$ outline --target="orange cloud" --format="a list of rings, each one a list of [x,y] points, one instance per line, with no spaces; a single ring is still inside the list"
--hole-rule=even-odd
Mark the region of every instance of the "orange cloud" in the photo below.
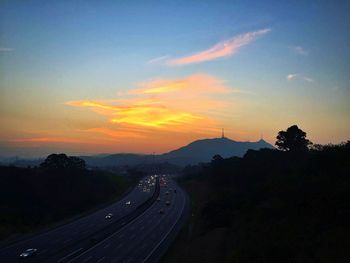
[[[27,143],[33,142],[58,143],[86,143],[85,141],[77,140],[79,139],[60,137],[36,137],[32,138],[20,138],[11,140],[11,142],[18,143],[29,142]]]
[[[93,128],[85,130],[88,132],[99,133],[118,139],[131,138],[145,138],[145,136],[141,133],[132,132],[127,130],[115,130],[108,128],[103,127],[99,127],[97,128]]]
[[[164,111],[153,112],[152,115],[131,114],[127,114],[123,117],[112,119],[112,123],[122,123],[131,124],[149,127],[161,128],[172,125],[177,125],[189,123],[193,122],[195,120],[201,119],[201,117],[193,115],[189,113],[183,112],[172,112],[166,108]]]
[[[263,29],[261,30],[242,34],[228,40],[218,43],[212,47],[208,49],[194,54],[189,56],[184,57],[171,60],[168,61],[168,64],[177,66],[203,62],[213,60],[224,57],[230,56],[236,53],[241,47],[246,45],[257,39],[260,36],[270,32],[270,29]]]
[[[230,91],[223,83],[222,81],[212,76],[204,74],[195,74],[185,78],[176,80],[168,79],[161,79],[140,83],[141,88],[134,90],[130,91],[130,94],[155,94],[164,93],[187,92],[192,92],[196,91],[201,94],[208,93],[226,93]]]
[[[157,130],[167,132],[175,130],[181,132],[185,130],[191,130],[204,131],[207,127],[215,125],[216,121],[209,117],[208,113],[212,110],[216,112],[225,104],[219,96],[226,95],[233,90],[225,86],[222,81],[212,76],[203,74],[196,74],[184,78],[176,79],[159,79],[137,84],[139,88],[129,91],[125,99],[98,101],[93,100],[83,101],[71,101],[66,103],[66,105],[83,108],[88,108],[97,113],[107,117],[108,122],[105,127],[92,127],[85,131],[107,135],[113,138],[140,138],[149,136],[148,132]]]
[[[135,104],[129,105],[116,106],[103,104],[91,101],[76,101],[67,103],[69,105],[79,107],[88,107],[93,109],[94,111],[99,112],[99,109],[108,110],[103,112],[104,115],[109,115],[111,123],[123,124],[127,124],[150,127],[161,128],[170,125],[177,125],[191,122],[197,119],[201,119],[201,117],[195,115],[187,112],[183,112],[178,110],[172,110],[162,105],[152,104],[142,104],[148,102],[146,101],[139,105]],[[137,102],[140,103],[141,101]]]

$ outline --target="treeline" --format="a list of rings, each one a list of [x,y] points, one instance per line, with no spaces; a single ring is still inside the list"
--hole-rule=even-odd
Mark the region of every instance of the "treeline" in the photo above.
[[[208,197],[195,225],[201,227],[199,236],[209,232],[214,229],[225,228],[227,233],[227,238],[221,246],[225,252],[217,258],[224,258],[226,262],[346,262],[348,258],[348,250],[350,246],[350,141],[339,145],[311,146],[307,143],[309,148],[301,151],[285,151],[266,149],[257,151],[249,150],[243,158],[236,157],[224,159],[218,155],[214,157],[211,163],[188,167],[184,170],[183,185],[193,182],[200,188],[200,182],[211,186]]]
[[[101,171],[91,171],[86,169],[84,161],[76,157],[69,157],[63,154],[52,154],[38,168],[23,168],[4,166],[0,166],[0,237],[3,238],[15,233],[27,232],[80,213],[116,197],[124,191],[132,184],[132,178],[116,176],[117,175]]]

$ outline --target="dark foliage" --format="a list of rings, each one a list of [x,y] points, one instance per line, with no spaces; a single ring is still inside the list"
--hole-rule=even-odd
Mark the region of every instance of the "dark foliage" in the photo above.
[[[67,170],[67,169],[71,170],[75,169],[76,170],[82,170],[86,168],[86,165],[84,160],[77,157],[68,157],[67,155],[63,154],[51,154],[46,158],[44,162],[40,164],[40,167],[54,170],[63,169]]]
[[[348,257],[347,252],[350,246],[350,142],[337,145],[318,146],[306,152],[293,153],[267,149],[257,151],[249,150],[243,158],[238,157],[225,159],[216,156],[208,167],[201,166],[201,171],[197,169],[196,176],[189,171],[196,171],[194,167],[184,172],[189,175],[189,180],[203,180],[201,176],[208,179],[213,188],[208,202],[202,212],[202,219],[205,223],[207,231],[219,227],[224,227],[230,230],[227,254],[230,262],[346,262]]]
[[[24,232],[80,213],[95,206],[111,199],[125,189],[127,179],[101,171],[89,171],[84,168],[84,163],[81,159],[60,154],[61,155],[50,155],[41,166],[40,168],[20,168],[16,167],[0,166],[0,208],[1,212],[0,223],[0,236],[4,237],[16,232]]]
[[[276,138],[277,140],[275,144],[277,145],[279,149],[286,151],[296,152],[300,152],[307,151],[310,144],[313,144],[307,139],[306,138],[306,133],[300,129],[299,129],[297,125],[293,125],[286,130],[288,131],[280,131],[277,136]]]

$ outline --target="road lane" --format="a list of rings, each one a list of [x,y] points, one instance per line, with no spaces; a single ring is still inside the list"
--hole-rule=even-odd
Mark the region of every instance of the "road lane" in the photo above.
[[[69,247],[70,246],[79,239],[86,238],[92,233],[96,232],[114,222],[133,211],[146,200],[152,196],[153,192],[143,192],[143,186],[141,187],[137,186],[126,196],[119,201],[107,207],[87,216],[67,224],[24,240],[11,244],[0,249],[0,262],[17,262],[19,259],[19,254],[25,250],[25,249],[33,247],[38,249],[38,255],[30,259],[30,261],[35,262],[46,261],[42,259],[55,253],[65,247]],[[105,214],[112,213],[115,215],[109,220],[105,220]],[[70,249],[67,249],[67,254],[74,252]],[[131,205],[126,205],[126,201],[131,201]]]
[[[125,220],[124,225],[120,227],[113,232],[108,232],[106,236],[104,235],[93,244],[88,240],[84,240],[87,242],[76,242],[78,238],[90,235],[92,230],[98,232],[110,229],[103,227],[116,221],[119,215],[136,209],[136,204],[152,194],[142,191],[143,187],[134,189],[129,195],[123,198],[120,202],[98,212],[89,219],[84,218],[74,225],[67,229],[65,229],[61,235],[55,235],[44,233],[44,235],[39,235],[46,245],[41,248],[38,255],[28,260],[28,262],[57,262],[61,263],[72,262],[145,262],[147,263],[156,262],[164,252],[171,239],[176,234],[174,230],[181,223],[179,219],[185,214],[184,207],[188,201],[184,193],[173,180],[167,179],[166,187],[163,181],[159,193],[160,201],[156,201],[148,206],[146,210],[141,210],[136,217],[131,220]],[[2,258],[4,250],[0,250],[0,262],[18,262],[18,256],[21,251],[18,246],[10,246],[9,251],[16,249],[16,253],[7,258]],[[59,253],[50,256],[53,250],[51,246],[65,247],[65,243],[69,245]],[[104,219],[104,216],[111,212],[116,215],[110,220]],[[132,200],[131,207],[125,204],[127,200]],[[158,213],[162,209],[164,210],[164,214]],[[35,246],[26,244],[26,248]],[[53,237],[57,238],[53,240],[46,237]],[[165,201],[171,201],[168,206]],[[177,188],[177,194],[173,191]],[[57,229],[52,231],[55,233]],[[65,234],[69,231],[69,235]]]
[[[161,201],[156,202],[142,215],[119,231],[82,254],[71,260],[70,263],[77,262],[126,262],[143,262],[150,259],[153,253],[157,250],[160,245],[168,236],[182,215],[186,200],[182,191],[174,182],[170,180],[167,187],[161,187],[160,195]],[[170,200],[170,206],[165,205],[166,200]],[[159,209],[164,209],[164,214],[159,213]],[[173,193],[175,192],[169,188],[177,189],[177,193]],[[169,191],[169,196],[165,193]]]

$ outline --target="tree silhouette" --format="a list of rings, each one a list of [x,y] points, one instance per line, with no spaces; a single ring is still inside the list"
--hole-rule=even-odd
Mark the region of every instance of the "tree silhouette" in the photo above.
[[[217,154],[212,157],[212,161],[210,162],[215,163],[219,163],[219,162],[224,160],[224,159],[221,155]]]
[[[52,169],[56,169],[54,170],[61,169],[85,169],[86,166],[85,161],[77,157],[69,157],[65,154],[50,154],[40,166],[43,168]]]
[[[280,150],[294,152],[307,151],[310,144],[313,144],[307,139],[306,138],[306,132],[305,132],[300,129],[299,129],[297,125],[293,125],[286,130],[288,131],[279,131],[279,132],[276,138],[277,140],[275,144],[276,145],[277,145]]]

